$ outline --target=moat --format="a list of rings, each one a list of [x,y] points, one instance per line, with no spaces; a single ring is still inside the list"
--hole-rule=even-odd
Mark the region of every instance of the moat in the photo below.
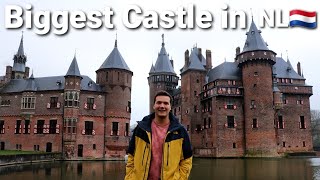
[[[271,180],[275,179],[288,180],[305,180],[320,179],[320,158],[299,158],[295,159],[194,159],[193,166],[190,179],[195,179],[200,178],[204,179],[233,180]],[[57,161],[55,162],[20,165],[0,167],[0,180],[41,179],[53,179],[51,180],[64,179],[68,180],[75,179],[97,179],[120,180],[124,180],[125,170],[125,162],[119,161],[87,161],[81,162],[76,161],[68,162]]]

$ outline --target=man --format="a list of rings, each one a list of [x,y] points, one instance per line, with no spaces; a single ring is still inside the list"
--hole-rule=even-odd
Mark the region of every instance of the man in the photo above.
[[[192,166],[192,152],[190,140],[186,130],[173,115],[170,111],[171,109],[171,98],[170,94],[164,91],[160,91],[155,96],[154,100],[153,113],[143,118],[138,124],[134,131],[129,144],[128,153],[128,161],[126,167],[126,173],[125,180],[155,180],[170,180],[181,179],[183,180],[188,179]]]

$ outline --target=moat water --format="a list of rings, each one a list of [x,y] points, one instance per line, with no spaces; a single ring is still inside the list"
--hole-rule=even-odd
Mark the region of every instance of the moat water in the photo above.
[[[265,180],[307,180],[320,179],[320,158],[304,158],[302,159],[194,159],[193,166],[190,179],[212,180]],[[98,180],[102,179],[113,180],[123,180],[125,173],[125,162],[107,161],[62,162],[58,161],[59,162],[42,163],[23,165],[18,165],[2,167],[0,165],[0,180],[30,180],[28,179],[39,180],[45,179],[52,180],[56,180],[60,179],[67,180]]]

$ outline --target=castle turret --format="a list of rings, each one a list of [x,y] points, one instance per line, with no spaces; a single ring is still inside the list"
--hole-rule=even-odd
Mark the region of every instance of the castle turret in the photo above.
[[[159,52],[157,60],[154,66],[152,65],[150,70],[148,79],[149,87],[149,96],[150,108],[150,112],[153,112],[153,107],[155,94],[159,91],[161,90],[165,90],[166,91],[172,95],[174,90],[178,84],[179,77],[178,79],[178,77],[174,71],[173,66],[173,60],[171,61],[169,60],[169,56],[166,51],[165,46],[164,40],[164,36],[162,33],[162,44],[160,52]]]
[[[249,31],[246,33],[247,37],[243,50],[243,51],[236,56],[238,64],[242,71],[242,78],[244,90],[244,108],[245,130],[245,151],[247,155],[260,156],[277,156],[277,145],[274,124],[274,102],[273,98],[277,93],[277,88],[273,86],[273,79],[272,68],[276,60],[276,53],[269,49],[262,37],[254,22],[252,21]]]
[[[181,96],[182,100],[181,104],[181,115],[182,119],[181,120],[182,124],[184,124],[187,129],[191,128],[191,131],[195,131],[196,127],[200,124],[202,124],[200,95],[202,88],[205,83],[205,76],[207,72],[206,67],[211,64],[202,56],[200,48],[194,47],[191,51],[190,56],[188,50],[185,51],[185,63],[184,67],[180,70],[181,72]],[[193,146],[197,147],[201,146],[201,142],[196,139],[198,138],[191,138]]]
[[[80,97],[81,83],[82,77],[80,73],[76,57],[74,55],[74,57],[65,76],[64,95],[64,115],[63,115],[65,127],[69,127],[70,128],[64,128],[63,136],[63,151],[69,151],[70,149],[79,151],[83,149],[81,149],[76,147],[78,145],[76,144],[77,136],[81,133],[80,130],[81,129],[77,130],[79,127],[78,123],[80,125],[79,118]],[[76,158],[75,154],[71,157],[67,157],[70,158]]]
[[[125,157],[126,149],[128,145],[127,141],[129,140],[129,131],[131,115],[131,94],[132,80],[133,72],[129,68],[119,51],[117,44],[117,40],[115,40],[115,45],[112,51],[100,67],[96,72],[97,76],[97,83],[102,86],[106,94],[105,111],[106,135],[105,144],[106,142],[106,151],[108,151],[109,158],[112,157]]]

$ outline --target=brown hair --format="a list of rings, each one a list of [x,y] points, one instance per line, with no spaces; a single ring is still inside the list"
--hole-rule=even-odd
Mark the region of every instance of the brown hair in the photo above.
[[[156,97],[161,96],[168,96],[170,99],[170,105],[172,101],[172,97],[168,92],[164,91],[158,91],[155,96],[154,99],[154,104],[156,101]]]

